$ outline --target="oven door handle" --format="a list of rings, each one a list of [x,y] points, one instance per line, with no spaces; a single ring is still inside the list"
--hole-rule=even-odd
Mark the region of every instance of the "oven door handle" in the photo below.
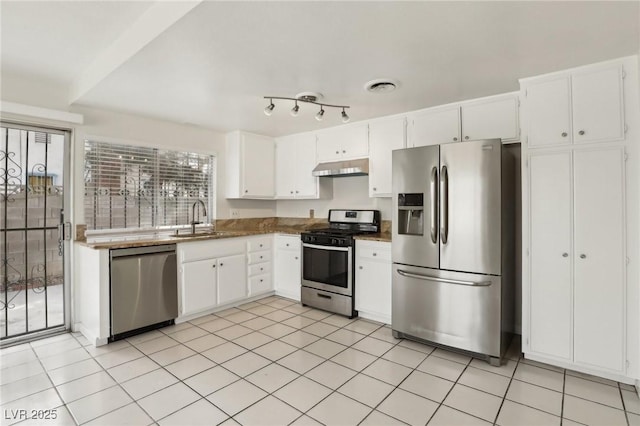
[[[323,250],[340,251],[344,252],[348,252],[350,249],[350,247],[338,247],[330,246],[318,245],[303,243],[302,246],[308,248]]]

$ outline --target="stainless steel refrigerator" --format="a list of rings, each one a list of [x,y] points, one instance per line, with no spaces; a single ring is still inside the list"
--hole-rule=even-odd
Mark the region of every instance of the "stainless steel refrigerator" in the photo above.
[[[503,148],[499,138],[396,150],[393,154],[392,314],[393,335],[459,349],[481,355],[493,364],[499,363],[510,341],[514,318],[515,220],[515,159]]]

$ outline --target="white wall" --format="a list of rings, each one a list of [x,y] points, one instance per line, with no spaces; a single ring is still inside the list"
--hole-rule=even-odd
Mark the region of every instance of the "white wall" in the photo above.
[[[314,209],[316,218],[327,218],[329,209],[376,209],[381,211],[382,220],[391,220],[391,198],[369,198],[368,191],[368,176],[356,176],[354,177],[328,178],[320,178],[323,179],[331,179],[333,186],[333,196],[331,199],[311,200],[282,200],[277,202],[277,216],[284,217],[309,217],[309,210]]]

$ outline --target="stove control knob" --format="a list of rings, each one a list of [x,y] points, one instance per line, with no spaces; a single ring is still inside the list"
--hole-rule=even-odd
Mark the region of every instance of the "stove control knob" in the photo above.
[[[331,244],[334,245],[339,245],[340,243],[341,242],[337,239],[333,238],[331,240]]]

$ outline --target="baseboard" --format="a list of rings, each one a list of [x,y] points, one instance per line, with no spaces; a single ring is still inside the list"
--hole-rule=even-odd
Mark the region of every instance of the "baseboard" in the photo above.
[[[98,336],[91,332],[81,323],[75,323],[72,327],[73,330],[81,333],[90,343],[96,347],[106,345],[108,342],[108,338],[99,338]]]
[[[275,295],[287,298],[293,300],[300,301],[300,293],[298,292],[297,294],[284,291],[280,290],[276,290],[275,293]]]
[[[391,317],[384,315],[376,313],[372,313],[363,311],[358,311],[358,317],[365,319],[374,321],[390,325],[391,323]]]

